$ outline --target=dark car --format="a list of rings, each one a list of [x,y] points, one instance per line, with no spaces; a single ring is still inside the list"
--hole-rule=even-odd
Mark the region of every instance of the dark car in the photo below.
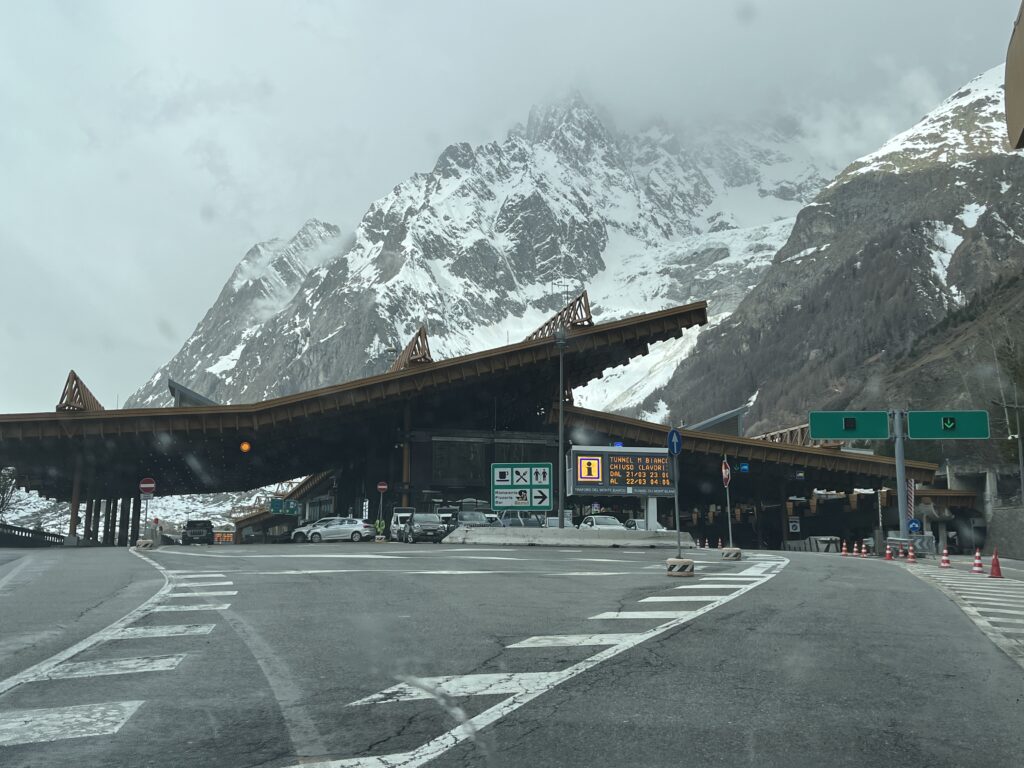
[[[426,540],[438,542],[449,532],[438,513],[414,512],[408,518],[405,525],[405,540],[408,544]]]
[[[190,520],[185,523],[181,533],[181,545],[198,544],[208,544],[212,545],[214,542],[214,530],[212,521],[208,520]]]

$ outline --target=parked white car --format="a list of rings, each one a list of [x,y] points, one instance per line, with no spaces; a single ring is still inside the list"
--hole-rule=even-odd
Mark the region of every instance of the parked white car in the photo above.
[[[332,517],[319,520],[304,529],[300,528],[293,532],[292,537],[294,541],[308,541],[312,543],[318,543],[322,541],[341,540],[361,541],[365,539],[372,540],[376,534],[372,524],[368,521],[352,518],[344,518]]]
[[[591,515],[584,518],[578,527],[582,530],[603,530],[612,531],[619,530],[624,531],[628,529],[614,517],[607,515]]]

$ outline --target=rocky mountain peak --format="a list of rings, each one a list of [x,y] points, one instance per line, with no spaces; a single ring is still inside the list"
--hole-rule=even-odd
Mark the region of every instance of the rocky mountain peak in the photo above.
[[[967,163],[975,158],[1012,152],[1007,144],[1003,93],[1004,65],[999,65],[973,79],[909,129],[892,138],[879,149],[854,161],[833,183],[840,183],[852,177],[869,173],[905,173],[924,169],[930,166]]]

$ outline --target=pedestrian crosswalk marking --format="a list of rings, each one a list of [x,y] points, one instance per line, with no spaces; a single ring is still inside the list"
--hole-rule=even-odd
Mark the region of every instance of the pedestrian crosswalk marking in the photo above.
[[[456,678],[428,678],[416,681],[407,679],[403,684],[353,703],[361,705],[406,700],[395,696],[411,695],[421,698],[488,693],[506,697],[411,751],[386,755],[332,760],[319,763],[320,768],[387,768],[424,765],[470,739],[482,729],[499,721],[547,691],[650,639],[676,628],[756,588],[774,576],[774,572],[753,582],[733,585],[728,593],[715,595],[706,604],[691,611],[656,612],[634,612],[634,616],[642,613],[659,619],[670,615],[670,620],[645,631],[611,636],[623,640],[588,656],[567,668],[551,673],[525,673],[518,675],[462,676],[461,681],[480,677],[499,678],[504,682],[477,681],[457,684],[458,694],[453,694],[449,683]],[[547,640],[555,636],[542,636],[528,639],[509,647],[549,647],[548,643],[561,645],[582,636],[567,636],[565,640]],[[773,558],[771,566],[780,571],[789,561],[784,558]],[[510,695],[500,692],[505,684],[505,689],[519,691]],[[421,693],[409,694],[410,687]],[[429,684],[437,681],[442,683],[428,688]],[[303,764],[292,768],[306,768]],[[514,684],[510,678],[518,679]]]
[[[603,634],[552,635],[534,636],[505,647],[509,648],[573,647],[578,646],[608,646],[617,645],[637,638],[643,633],[609,633]]]
[[[639,603],[662,602],[711,602],[720,599],[716,596],[672,595],[666,596],[654,596],[641,599]]]
[[[734,584],[687,584],[674,587],[676,589],[712,590],[724,590],[733,589],[742,586],[746,586],[748,585]]]
[[[686,617],[692,615],[694,611],[615,611],[598,614],[588,619],[595,620],[666,619],[677,619]]]
[[[65,662],[42,674],[37,680],[48,680],[81,678],[149,672],[169,671],[175,669],[185,657],[185,653],[172,655],[98,660],[79,662]]]
[[[184,587],[195,588],[216,587],[227,586],[233,586],[233,581],[210,581],[208,582],[190,582],[187,584],[178,584],[174,585],[174,588],[180,588]]]
[[[994,613],[1007,614],[1019,616],[1024,616],[1024,610],[1017,610],[984,606],[975,606],[978,611],[985,613]]]
[[[546,690],[559,673],[544,672],[540,673],[511,673],[479,674],[418,678],[391,687],[371,696],[353,702],[348,706],[358,706],[371,704],[430,699],[443,695],[453,697],[483,695],[514,695]]]
[[[14,710],[0,712],[0,747],[86,737],[109,736],[118,732],[144,702],[139,700],[49,708]]]
[[[143,627],[126,627],[117,632],[111,639],[133,639],[200,635],[209,634],[215,628],[215,624],[187,624],[185,625],[163,625]]]
[[[153,612],[179,612],[183,611],[226,610],[232,607],[227,602],[220,604],[205,604],[183,605],[176,605],[164,604],[153,606],[150,610]]]
[[[175,598],[198,597],[213,597],[234,596],[238,594],[237,590],[232,591],[212,591],[190,592],[174,592],[166,595],[167,599]]]
[[[203,579],[226,578],[223,573],[186,572],[173,572],[170,573],[174,579],[180,580],[195,579]]]

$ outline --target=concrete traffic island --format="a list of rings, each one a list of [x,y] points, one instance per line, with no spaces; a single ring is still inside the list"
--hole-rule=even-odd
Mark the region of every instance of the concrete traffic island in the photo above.
[[[442,543],[456,545],[518,545],[584,547],[676,548],[677,544],[675,531],[657,533],[640,531],[605,531],[581,530],[574,527],[562,529],[553,528],[489,527],[474,528],[457,528],[444,539]],[[690,533],[681,533],[682,547],[688,549],[697,548]]]

